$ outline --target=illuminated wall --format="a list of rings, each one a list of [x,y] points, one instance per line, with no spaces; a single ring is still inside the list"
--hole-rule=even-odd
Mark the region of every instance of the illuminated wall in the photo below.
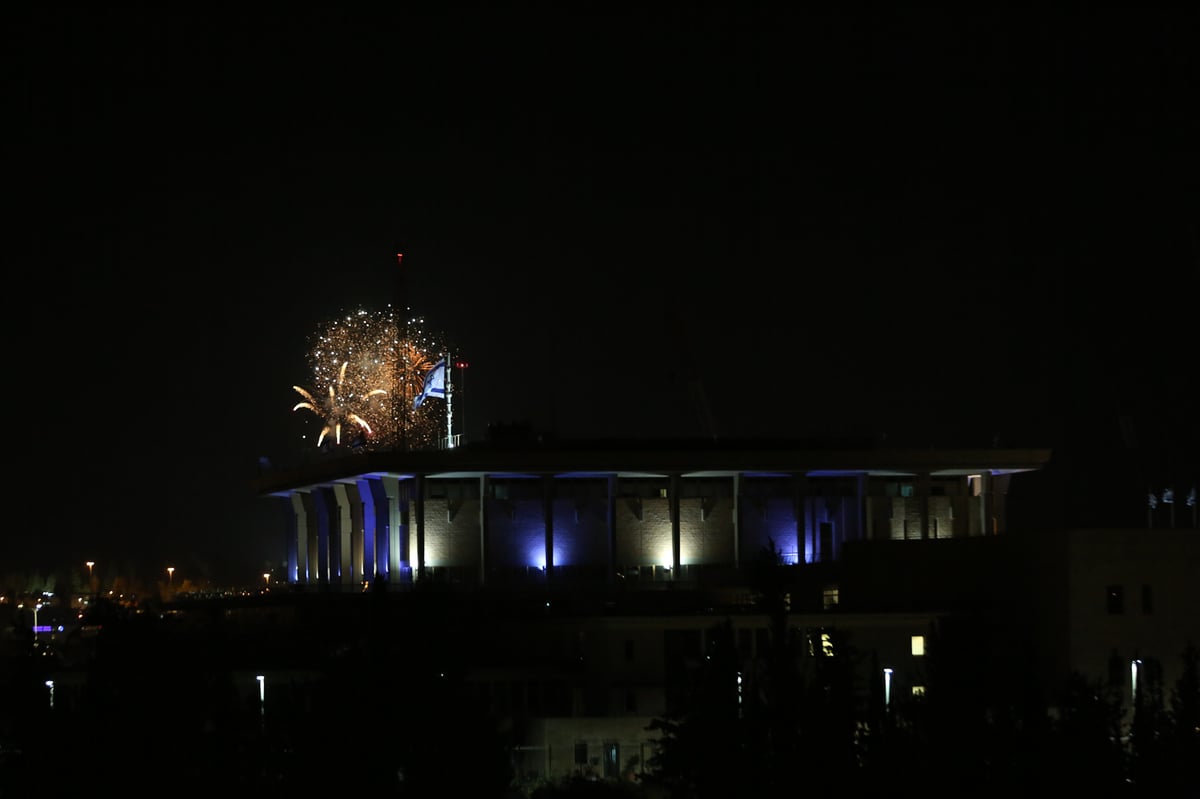
[[[689,498],[680,500],[679,506],[680,522],[680,565],[728,565],[734,563],[734,534],[733,503],[732,499],[704,498]]]
[[[670,567],[673,563],[672,530],[668,499],[662,498],[621,497],[617,500],[615,512],[616,542],[616,563],[618,571],[634,567],[655,566]]]
[[[487,547],[489,567],[502,569],[519,567],[546,568],[546,548],[545,543],[546,527],[542,499],[518,499],[513,500],[488,500],[485,506],[488,520]],[[564,554],[560,553],[556,535],[555,562]]]
[[[424,502],[425,517],[424,524],[425,566],[437,568],[479,569],[481,552],[479,521],[480,503],[479,499],[457,499],[427,498]]]
[[[445,570],[453,570],[455,580],[487,579],[485,574],[559,568],[596,574],[613,571],[670,580],[676,556],[680,566],[730,567],[750,563],[771,543],[788,564],[838,561],[845,542],[872,539],[912,540],[986,535],[1002,526],[999,504],[987,491],[1008,482],[987,474],[956,477],[909,475],[870,480],[861,474],[843,472],[817,475],[765,475],[693,479],[658,475],[618,479],[610,475],[549,478],[513,475],[448,479],[368,476],[293,493],[288,545],[289,580],[347,586],[369,582],[379,575],[394,583],[412,580],[418,564],[417,507],[423,505],[423,563],[441,579]]]
[[[559,566],[588,566],[605,567],[608,563],[609,555],[607,503],[603,501],[582,501],[572,498],[555,500],[552,507],[554,554],[554,565]]]
[[[804,540],[799,534],[795,510],[795,501],[789,497],[755,497],[743,498],[741,505],[740,533],[741,541],[741,559],[743,563],[751,562],[773,541],[775,548],[781,552],[785,563],[797,564],[803,553],[805,562],[811,561],[811,551],[803,551]]]

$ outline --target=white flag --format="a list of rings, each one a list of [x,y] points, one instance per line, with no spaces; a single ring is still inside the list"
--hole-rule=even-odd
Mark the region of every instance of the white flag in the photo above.
[[[445,374],[446,366],[445,359],[442,359],[426,373],[422,391],[414,400],[414,408],[419,408],[427,397],[445,397]]]

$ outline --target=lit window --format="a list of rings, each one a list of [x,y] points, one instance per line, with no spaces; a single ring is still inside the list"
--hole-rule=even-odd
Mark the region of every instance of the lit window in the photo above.
[[[835,586],[823,588],[823,609],[827,611],[837,608],[839,598],[839,588]]]
[[[826,633],[821,633],[821,645],[822,655],[827,656],[833,656],[834,652],[833,645],[830,634]]]
[[[922,635],[915,635],[911,637],[911,654],[915,656],[923,656],[925,653],[925,637]]]
[[[923,697],[925,694],[925,686],[921,685],[914,685],[911,689],[911,693],[913,697]]]

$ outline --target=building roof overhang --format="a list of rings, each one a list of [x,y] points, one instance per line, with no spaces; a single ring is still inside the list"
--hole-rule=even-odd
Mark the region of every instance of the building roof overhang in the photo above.
[[[589,442],[556,442],[499,446],[468,446],[436,450],[363,452],[320,459],[292,469],[270,471],[260,475],[252,487],[259,496],[282,496],[323,486],[379,477],[445,479],[544,477],[567,478],[650,478],[676,475],[687,478],[798,476],[821,477],[852,476],[956,476],[985,473],[1012,474],[1043,469],[1050,460],[1050,449],[902,449],[859,447],[821,447],[803,442],[768,441],[748,442],[683,441]]]

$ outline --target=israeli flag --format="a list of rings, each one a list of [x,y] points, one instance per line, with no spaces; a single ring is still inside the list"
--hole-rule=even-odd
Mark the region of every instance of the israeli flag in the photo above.
[[[419,408],[428,396],[445,398],[445,387],[446,363],[444,358],[426,373],[422,391],[414,400],[413,408]]]

